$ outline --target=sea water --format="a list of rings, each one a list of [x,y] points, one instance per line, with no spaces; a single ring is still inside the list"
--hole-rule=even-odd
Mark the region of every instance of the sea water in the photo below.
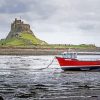
[[[100,100],[100,72],[98,71],[66,71],[66,72],[62,70],[61,69],[56,59],[55,59],[51,65],[49,65],[51,62],[54,58],[56,56],[0,56],[0,97],[1,95],[4,99],[5,100]],[[84,58],[100,58],[100,55],[95,55],[97,56],[91,55],[85,55],[83,56],[78,56],[79,59]],[[50,66],[47,68],[46,68],[48,65]],[[45,69],[40,69],[43,68]]]

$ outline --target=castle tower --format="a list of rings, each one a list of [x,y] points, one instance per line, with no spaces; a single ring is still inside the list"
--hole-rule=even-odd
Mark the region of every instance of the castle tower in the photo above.
[[[21,20],[18,20],[16,17],[14,21],[11,25],[11,29],[6,39],[11,38],[17,36],[19,36],[17,35],[23,32],[26,32],[30,34],[33,34],[34,36],[34,34],[30,28],[30,25],[28,24],[23,24],[25,23]]]

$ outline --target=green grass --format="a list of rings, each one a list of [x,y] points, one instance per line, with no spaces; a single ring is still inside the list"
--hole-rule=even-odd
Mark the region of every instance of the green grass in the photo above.
[[[3,45],[7,46],[11,45],[11,46],[15,45],[15,46],[19,45],[23,45],[24,44],[22,40],[21,39],[13,38],[11,39],[9,39],[1,41],[0,44]]]
[[[74,45],[60,44],[52,44],[50,45],[43,41],[37,38],[33,35],[25,32],[22,32],[24,33],[20,33],[17,37],[15,37],[8,39],[0,40],[0,46],[15,46],[16,47],[17,46],[22,47],[26,47],[24,48],[29,47],[44,48],[52,48],[50,49],[57,48],[78,48],[82,49],[87,48],[93,48],[96,46],[94,45],[90,45],[84,44],[78,45]]]
[[[20,35],[16,37],[13,37],[9,39],[1,40],[0,43],[1,46],[27,46],[34,45],[39,44],[37,45],[47,44],[47,43],[37,38],[33,35],[28,33],[22,32],[24,33],[20,33]]]
[[[26,39],[25,40],[29,41],[30,44],[40,44],[44,41],[42,41],[39,39],[35,37],[31,34],[26,33],[22,33],[18,36],[22,39]],[[45,43],[46,42],[44,42],[44,43]]]

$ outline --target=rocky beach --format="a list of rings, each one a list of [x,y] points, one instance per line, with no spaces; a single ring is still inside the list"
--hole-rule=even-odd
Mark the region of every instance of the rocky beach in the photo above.
[[[65,48],[57,48],[59,49],[55,48],[57,49],[51,48],[10,48],[6,47],[4,48],[0,48],[0,55],[58,55],[62,53],[63,52],[65,52],[69,49]],[[97,53],[98,55],[99,53],[98,53],[99,51],[100,52],[100,48],[98,47],[99,48],[95,48],[87,49],[88,48],[84,49],[73,49],[77,52],[84,52],[84,54],[89,54],[89,53],[85,53],[87,52],[91,52],[90,53],[91,54],[93,54],[93,51],[94,52],[98,52]],[[94,53],[94,54],[96,54],[96,53]]]

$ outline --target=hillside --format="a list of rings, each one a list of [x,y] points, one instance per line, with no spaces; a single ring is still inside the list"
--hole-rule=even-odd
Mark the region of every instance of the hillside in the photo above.
[[[0,45],[5,46],[25,46],[38,45],[36,44],[41,45],[48,44],[46,42],[39,39],[34,36],[33,35],[26,32],[23,32],[18,35],[18,36],[6,39],[0,41]]]
[[[75,45],[69,44],[48,44],[44,41],[41,40],[36,37],[30,28],[30,25],[29,24],[25,24],[22,20],[18,20],[16,17],[14,21],[13,22],[12,24],[11,22],[11,27],[10,31],[7,36],[6,39],[4,39],[0,40],[0,47],[19,47],[24,48],[22,47],[27,48],[35,48],[33,47],[38,48],[43,48],[52,49],[50,48],[55,49],[61,49],[70,48],[87,49],[87,50],[89,49],[96,48],[96,46],[91,44],[90,45],[86,44]]]
[[[31,46],[39,44],[37,45],[43,45],[48,44],[46,42],[41,40],[36,37],[30,28],[30,25],[29,24],[25,24],[22,20],[18,20],[16,17],[13,23],[11,23],[11,27],[10,31],[7,36],[6,39],[0,40],[0,45],[3,46]]]

